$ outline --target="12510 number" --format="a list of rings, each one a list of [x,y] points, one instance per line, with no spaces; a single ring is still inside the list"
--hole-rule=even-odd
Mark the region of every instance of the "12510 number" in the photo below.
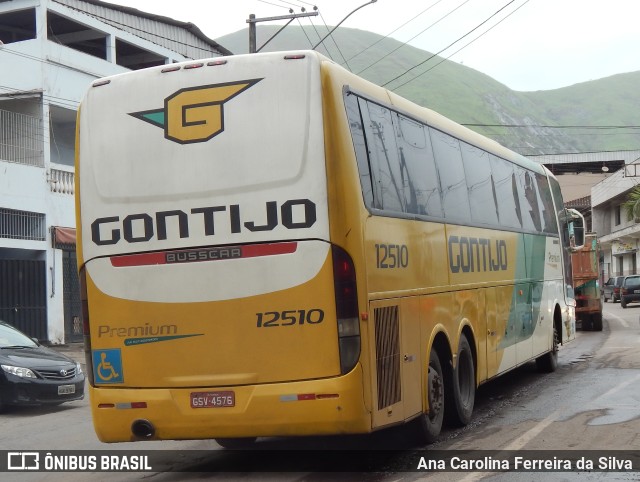
[[[404,268],[408,267],[409,257],[408,249],[406,245],[386,244],[375,244],[376,252],[376,264],[377,268]]]
[[[308,310],[288,310],[280,312],[271,311],[260,313],[256,313],[257,319],[257,328],[267,327],[286,326],[309,324],[320,324],[324,319],[324,311],[320,309],[312,309]]]

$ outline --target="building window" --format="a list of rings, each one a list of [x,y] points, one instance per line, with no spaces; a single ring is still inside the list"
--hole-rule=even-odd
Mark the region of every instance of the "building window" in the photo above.
[[[0,208],[0,238],[43,241],[46,241],[46,235],[45,214],[39,213]]]
[[[96,57],[106,60],[107,56],[107,34],[94,29],[51,11],[47,11],[47,36],[48,40],[87,54]]]
[[[0,41],[5,44],[19,42],[36,38],[36,17],[34,7],[29,9],[0,13]]]
[[[615,226],[617,226],[621,224],[621,205],[617,205],[614,209]]]

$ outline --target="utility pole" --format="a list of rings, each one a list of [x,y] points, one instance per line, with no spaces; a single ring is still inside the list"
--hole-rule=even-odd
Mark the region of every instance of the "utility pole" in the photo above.
[[[258,52],[263,48],[288,25],[296,18],[316,16],[318,15],[318,11],[310,12],[305,12],[298,14],[294,14],[292,9],[290,10],[290,14],[281,16],[261,18],[256,18],[254,14],[250,14],[246,22],[249,23],[249,53],[254,53]],[[278,20],[290,20],[258,49],[256,48],[257,38],[256,26],[257,22],[274,21]],[[314,10],[318,8],[315,6]]]

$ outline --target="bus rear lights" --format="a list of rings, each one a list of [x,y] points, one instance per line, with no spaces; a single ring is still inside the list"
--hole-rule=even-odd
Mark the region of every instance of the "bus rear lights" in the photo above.
[[[125,402],[123,403],[115,403],[117,404],[109,403],[103,403],[98,405],[98,409],[107,409],[114,408],[119,410],[138,409],[147,409],[147,402]]]
[[[161,72],[162,73],[174,72],[180,70],[181,68],[180,66],[176,65],[175,66],[167,67],[162,69]]]
[[[184,69],[187,70],[200,68],[204,66],[204,63],[198,63],[194,64],[190,64],[185,66]]]
[[[355,318],[343,318],[338,320],[338,336],[341,338],[360,335],[359,330],[359,319],[354,317]]]
[[[286,60],[297,60],[304,59],[306,55],[302,54],[296,54],[294,55],[287,55],[283,58]]]
[[[98,409],[112,409],[114,408],[119,410],[138,409],[147,409],[147,402],[124,402],[122,403],[102,403],[98,405]]]
[[[334,399],[339,398],[339,394],[335,393],[328,393],[326,394],[322,393],[318,394],[312,393],[305,394],[289,394],[280,396],[280,402],[306,401],[313,400]]]
[[[215,61],[211,61],[206,64],[208,66],[219,66],[227,64],[227,60],[217,60]]]
[[[97,87],[105,85],[110,84],[111,80],[106,79],[104,80],[99,80],[93,83],[92,86],[93,87]]]
[[[334,286],[338,332],[339,353],[340,357],[341,374],[345,374],[352,370],[356,365],[360,355],[361,346],[359,326],[360,316],[357,299],[357,289],[355,267],[352,259],[344,249],[334,245],[332,247]]]

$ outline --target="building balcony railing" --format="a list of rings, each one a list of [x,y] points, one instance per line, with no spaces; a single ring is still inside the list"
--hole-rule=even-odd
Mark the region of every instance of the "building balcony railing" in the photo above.
[[[61,170],[52,168],[50,169],[48,179],[51,192],[63,194],[74,195],[75,191],[74,176],[74,172]]]
[[[43,137],[42,123],[40,119],[29,115],[5,110],[0,110],[0,160],[27,165],[40,167],[44,167],[44,153],[43,148],[44,144]]]

